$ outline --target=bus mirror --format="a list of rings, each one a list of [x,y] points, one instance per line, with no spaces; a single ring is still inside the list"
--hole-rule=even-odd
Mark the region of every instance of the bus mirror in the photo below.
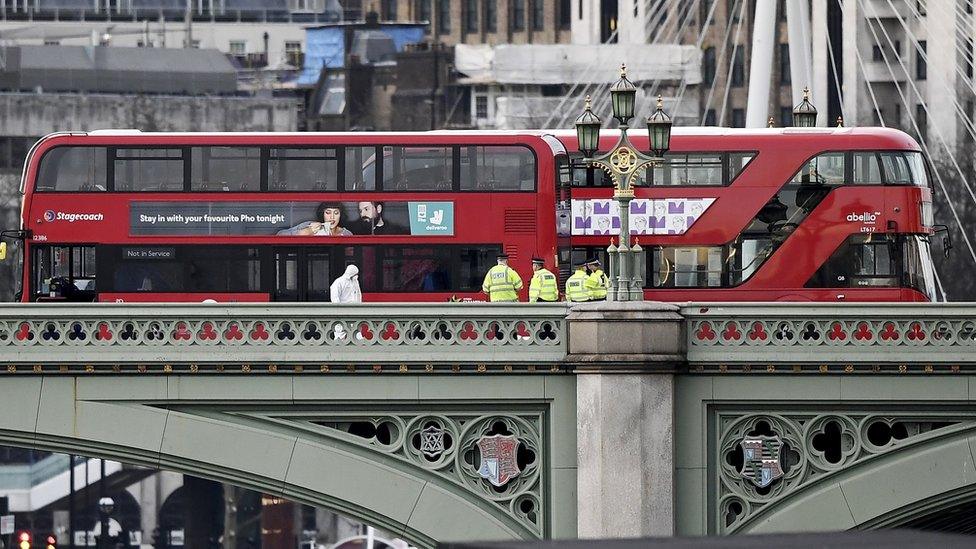
[[[4,261],[6,258],[7,250],[7,246],[6,242],[0,242],[0,261]]]
[[[943,233],[943,237],[942,241],[944,257],[948,258],[950,254],[950,251],[953,247],[949,230],[949,226],[942,224],[938,225],[932,225],[935,230],[935,234]]]

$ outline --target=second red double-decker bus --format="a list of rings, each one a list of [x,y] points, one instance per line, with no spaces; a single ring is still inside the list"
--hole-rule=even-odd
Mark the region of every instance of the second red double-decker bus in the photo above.
[[[620,227],[607,178],[577,161],[575,138],[570,132],[426,132],[422,133],[160,134],[125,130],[48,135],[32,148],[24,169],[22,235],[26,236],[22,299],[56,301],[285,301],[328,300],[328,286],[350,264],[357,264],[366,301],[446,300],[453,297],[481,299],[481,280],[499,252],[511,254],[513,266],[527,280],[533,255],[566,272],[573,261],[602,253]],[[631,232],[648,251],[645,297],[660,300],[783,300],[922,301],[934,297],[928,239],[932,232],[931,195],[919,147],[903,132],[873,128],[749,130],[692,128],[675,130],[669,154],[646,177],[631,205]],[[611,147],[618,134],[607,131],[600,145]],[[646,144],[646,136],[634,135],[636,146]]]

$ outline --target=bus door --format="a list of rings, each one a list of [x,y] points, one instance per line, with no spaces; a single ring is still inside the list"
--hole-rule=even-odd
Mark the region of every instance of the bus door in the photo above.
[[[329,248],[321,247],[276,247],[273,252],[274,286],[273,301],[328,301],[329,299],[331,252]]]

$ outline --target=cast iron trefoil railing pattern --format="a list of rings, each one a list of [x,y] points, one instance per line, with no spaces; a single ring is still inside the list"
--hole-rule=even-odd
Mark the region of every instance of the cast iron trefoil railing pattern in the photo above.
[[[951,363],[968,362],[976,345],[976,307],[964,304],[764,304],[705,303],[683,306],[681,311],[686,320],[686,332],[689,363],[906,363]]]
[[[227,306],[212,304],[142,304],[138,305],[86,304],[82,305],[0,305],[0,345],[6,362],[113,363],[139,361],[170,362],[268,361],[301,363],[348,362],[384,363],[476,362],[537,363],[563,360],[566,350],[565,305],[427,304],[341,305],[298,304],[294,305],[238,304]]]

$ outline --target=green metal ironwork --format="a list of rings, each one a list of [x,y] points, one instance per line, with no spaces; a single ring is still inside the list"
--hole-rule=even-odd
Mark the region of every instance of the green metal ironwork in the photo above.
[[[700,303],[682,306],[681,313],[686,319],[687,357],[689,364],[868,364],[963,364],[972,362],[976,345],[976,305],[961,303],[920,304],[898,303],[872,304],[795,304]]]
[[[536,364],[562,361],[566,352],[565,318],[567,309],[564,304],[403,304],[380,305],[260,304],[209,305],[155,304],[151,306],[122,304],[46,305],[0,305],[0,350],[6,363],[110,364],[148,362],[209,364],[238,362],[288,364],[364,363],[369,364],[479,364],[483,363]]]
[[[210,375],[130,376],[53,375],[8,377],[0,385],[0,444],[108,458],[132,464],[187,473],[226,482],[345,513],[427,547],[446,541],[575,537],[575,377],[568,375],[466,377],[435,375],[402,375],[397,377],[266,375],[259,378]],[[472,445],[483,435],[500,429],[516,437],[523,452],[522,473],[498,489],[491,488],[478,473]],[[451,435],[442,452],[432,460],[419,453],[413,436],[435,423]],[[351,428],[352,423],[384,427],[379,431]]]

